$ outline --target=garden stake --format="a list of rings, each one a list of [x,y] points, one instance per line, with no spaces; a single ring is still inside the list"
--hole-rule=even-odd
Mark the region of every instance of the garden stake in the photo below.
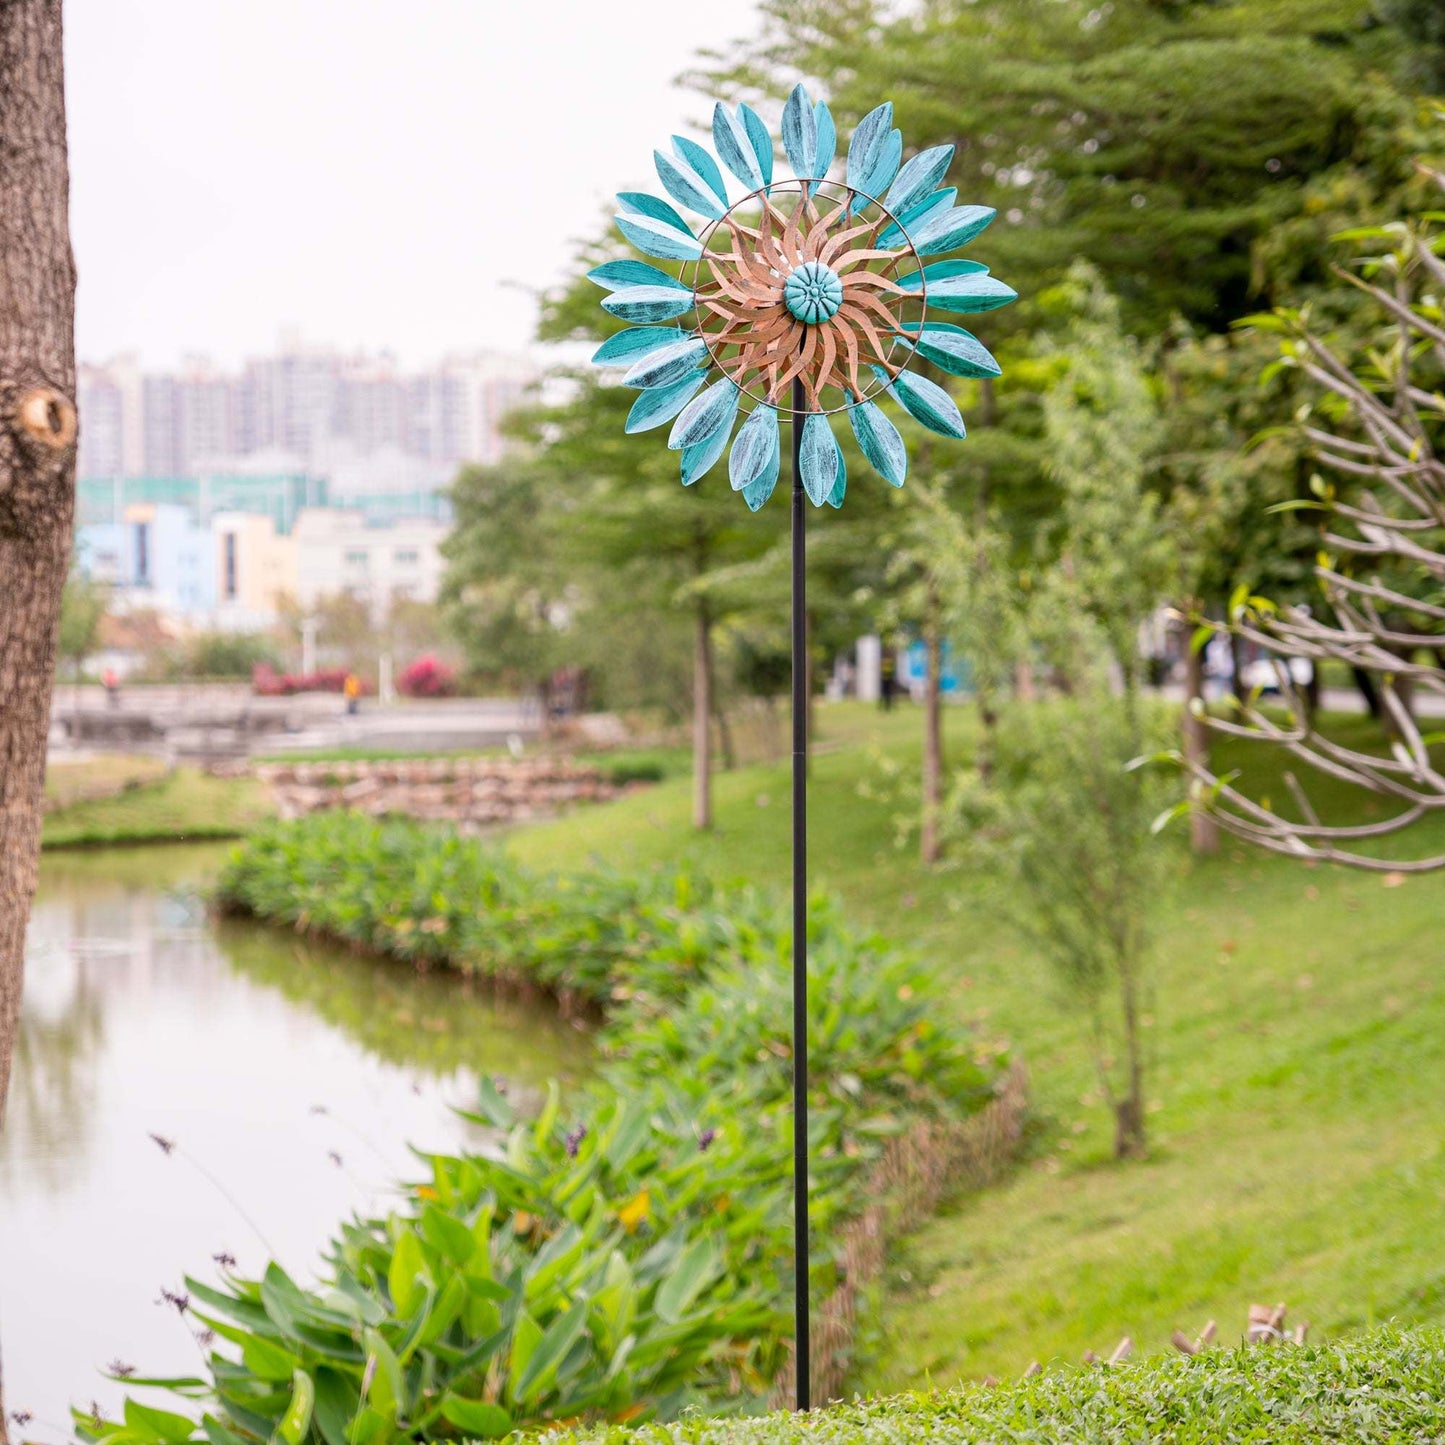
[[[902,164],[903,144],[888,101],[863,116],[848,145],[844,181],[827,179],[837,151],[837,131],[828,107],[798,85],[784,107],[780,132],[794,179],[774,179],[774,140],[751,107],[715,105],[712,130],[715,151],[675,135],[671,154],[653,153],[659,181],[674,203],[705,218],[698,232],[670,202],[642,192],[620,193],[616,227],[636,251],[677,265],[667,270],[628,256],[605,262],[587,274],[610,293],[601,306],[628,326],[608,337],[592,358],[597,365],[626,368],[621,381],[641,392],[625,423],[630,434],[672,423],[667,446],[680,452],[681,482],[691,486],[727,454],[730,483],[754,512],[768,500],[780,476],[780,412],[791,420],[791,554],[794,1215],[796,1404],[810,1409],[806,799],[808,688],[804,501],[840,508],[846,492],[847,470],[830,418],[844,412],[863,457],[889,484],[903,486],[908,460],[903,438],[875,400],[886,394],[923,426],[958,440],[966,435],[961,413],[947,390],[908,367],[919,359],[957,377],[992,378],[1001,370],[983,344],[959,326],[929,318],[930,311],[976,314],[1008,303],[1016,294],[975,261],[930,259],[964,247],[995,218],[992,207],[954,205],[956,190],[942,187],[954,147],[931,147]],[[745,192],[732,201],[719,159]],[[745,397],[751,409],[733,437]]]

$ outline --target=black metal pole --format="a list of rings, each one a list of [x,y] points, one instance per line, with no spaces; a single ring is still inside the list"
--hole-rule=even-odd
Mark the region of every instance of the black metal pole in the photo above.
[[[794,1144],[795,1320],[796,1403],[799,1411],[810,1410],[810,1359],[808,1129],[807,1099],[808,1077],[806,804],[808,688],[804,498],[800,464],[805,396],[801,380],[795,378],[792,389],[791,594],[792,717],[793,1050]]]

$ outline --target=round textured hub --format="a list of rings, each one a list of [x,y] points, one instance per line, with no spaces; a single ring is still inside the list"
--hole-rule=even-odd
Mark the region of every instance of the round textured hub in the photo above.
[[[840,276],[828,266],[818,261],[807,261],[792,271],[784,284],[783,299],[788,311],[798,320],[810,325],[828,321],[838,312],[843,300],[843,287]]]

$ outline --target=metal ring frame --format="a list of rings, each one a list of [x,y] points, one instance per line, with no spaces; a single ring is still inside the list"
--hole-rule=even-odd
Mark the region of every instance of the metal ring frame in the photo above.
[[[904,250],[887,264],[895,267],[907,256],[911,256],[922,276],[924,263],[903,223],[877,198],[826,177],[796,177],[753,190],[726,209],[722,217],[709,221],[699,237],[704,252],[690,264],[691,274],[684,267],[684,279],[695,296],[699,269],[708,258],[708,245],[728,217],[749,203],[761,199],[765,203],[778,188],[795,189],[805,195],[808,189],[822,186],[845,193],[840,208],[846,208],[853,197],[860,197],[869,204],[877,206],[882,215],[881,227],[888,224],[896,225],[904,239]],[[747,397],[756,405],[766,405],[783,415],[835,415],[852,410],[885,391],[890,383],[877,382],[876,377],[870,388],[865,388],[862,395],[839,406],[812,411],[778,404],[733,381],[740,394]],[[695,332],[706,346],[710,362],[729,380],[734,380],[714,349],[703,324],[701,309],[694,304]],[[916,296],[921,309],[918,325],[920,336],[927,317],[926,283]],[[909,347],[909,358],[893,375],[905,372],[917,353]],[[895,336],[890,344],[890,352],[902,339]]]

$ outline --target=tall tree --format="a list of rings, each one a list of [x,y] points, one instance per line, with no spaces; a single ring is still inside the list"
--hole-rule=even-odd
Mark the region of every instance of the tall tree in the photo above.
[[[0,940],[0,1119],[8,1084],[20,1004],[24,941],[36,878],[42,791],[61,597],[68,570],[73,522],[76,439],[74,325],[75,271],[68,230],[68,185],[60,0],[10,0],[0,7],[0,579],[6,599],[0,611]]]
[[[1339,186],[1360,166],[1403,177],[1412,152],[1398,134],[1411,126],[1415,104],[1387,79],[1411,44],[1399,28],[1378,23],[1372,0],[1222,0],[1206,4],[1171,0],[929,0],[907,7],[869,0],[763,0],[763,35],[742,57],[717,58],[700,73],[709,87],[785,95],[800,74],[826,77],[837,112],[858,115],[888,96],[907,134],[920,145],[957,144],[950,176],[962,200],[997,206],[1000,218],[972,249],[1018,290],[1025,303],[1002,318],[1023,329],[1033,322],[1027,302],[1081,254],[1096,260],[1129,325],[1146,338],[1162,331],[1177,313],[1217,331],[1269,298],[1274,276],[1257,268],[1256,245],[1280,223],[1307,211],[1307,191],[1324,178]],[[1315,229],[1313,249],[1298,262],[1323,276],[1328,232]]]
[[[0,583],[5,593],[0,615],[0,1128],[3,1121],[21,1000],[25,937],[37,875],[42,793],[61,596],[68,569],[73,521],[76,443],[74,328],[75,272],[68,227],[68,177],[60,0],[7,0],[0,8]],[[0,1445],[6,1438],[3,1385],[0,1380]]]
[[[1271,806],[1233,778],[1220,778],[1194,760],[1186,760],[1221,826],[1237,836],[1290,856],[1392,872],[1445,869],[1445,852],[1419,844],[1404,858],[1384,841],[1445,809],[1445,773],[1413,714],[1418,694],[1445,697],[1445,603],[1445,462],[1440,459],[1445,436],[1445,345],[1438,300],[1445,277],[1436,209],[1347,238],[1367,258],[1338,272],[1339,305],[1280,310],[1258,322],[1280,338],[1279,363],[1303,378],[1310,399],[1296,419],[1299,439],[1319,468],[1307,506],[1323,523],[1316,577],[1324,606],[1279,605],[1256,594],[1238,596],[1230,621],[1234,630],[1286,659],[1342,662],[1370,676],[1385,725],[1387,747],[1343,743],[1321,728],[1282,661],[1278,669],[1283,716],[1246,699],[1240,718],[1215,721],[1221,731],[1278,745],[1302,771],[1285,774],[1294,807]],[[1309,797],[1311,773],[1372,795],[1362,817],[1322,818]]]

